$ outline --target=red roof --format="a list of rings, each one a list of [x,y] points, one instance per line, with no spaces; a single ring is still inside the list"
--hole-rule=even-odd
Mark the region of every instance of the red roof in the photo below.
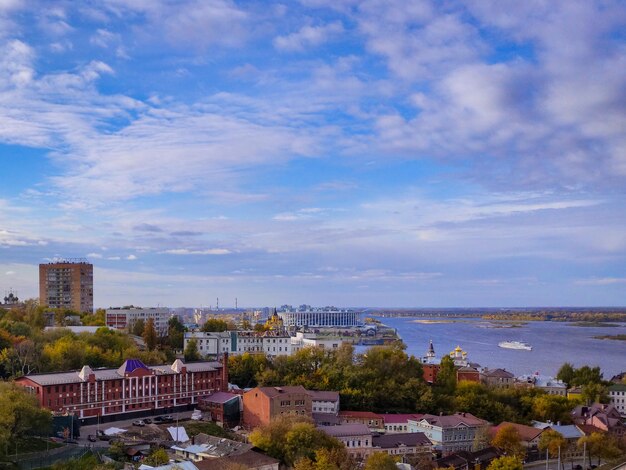
[[[422,418],[423,414],[384,414],[380,415],[384,418],[385,423],[394,424],[398,424],[407,423],[409,419],[418,420]]]

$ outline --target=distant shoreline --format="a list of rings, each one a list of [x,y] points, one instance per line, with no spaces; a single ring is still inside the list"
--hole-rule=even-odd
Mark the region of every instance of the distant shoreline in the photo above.
[[[620,334],[616,335],[606,335],[594,336],[595,339],[605,340],[609,340],[626,341],[626,334]]]

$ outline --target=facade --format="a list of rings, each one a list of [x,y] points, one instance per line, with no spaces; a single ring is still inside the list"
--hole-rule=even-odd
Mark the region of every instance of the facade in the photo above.
[[[456,372],[457,378],[457,382],[465,381],[474,382],[480,382],[480,375],[479,370],[475,368],[468,365],[469,366],[463,366],[458,368]]]
[[[488,425],[488,422],[476,417],[469,413],[454,413],[456,414],[439,416],[424,414],[421,419],[413,420],[409,420],[409,432],[423,432],[433,444],[436,450],[440,451],[444,456],[459,451],[471,451],[475,435],[478,430]]]
[[[432,460],[432,444],[428,438],[422,433],[398,433],[400,434],[374,435],[372,439],[372,446],[374,451],[385,452],[392,456],[411,457],[416,457],[422,455],[428,456],[427,460]]]
[[[487,369],[481,372],[481,381],[487,385],[494,387],[501,388],[510,388],[514,385],[515,378],[514,374],[510,373],[504,369],[499,368],[492,370]]]
[[[139,308],[133,307],[131,308],[111,308],[106,310],[106,325],[111,328],[128,331],[137,321],[142,320],[146,322],[150,319],[154,320],[154,325],[158,335],[163,336],[167,335],[168,329],[168,323],[171,316],[170,312],[168,308]]]
[[[360,312],[345,310],[311,310],[307,311],[289,311],[277,312],[281,318],[285,327],[312,327],[316,328],[323,327],[347,328],[361,326],[362,324]]]
[[[286,386],[282,387],[256,387],[243,394],[243,425],[250,428],[268,424],[274,419],[282,415],[298,415],[312,417],[312,403],[310,394],[303,386]]]
[[[201,357],[214,356],[225,353],[233,353],[231,346],[231,332],[210,332],[192,331],[184,333],[184,349],[186,349],[189,341],[195,338],[197,345],[197,349]]]
[[[51,308],[58,308],[69,309],[79,312],[93,313],[93,265],[84,260],[65,260],[39,265],[39,299],[40,305],[45,305]]]
[[[331,436],[336,438],[342,442],[346,447],[347,452],[352,456],[358,459],[364,459],[373,451],[372,446],[372,434],[369,428],[365,424],[342,424],[334,426],[320,426],[317,428]]]
[[[423,415],[421,414],[382,414],[384,424],[385,434],[395,434],[408,433],[408,423],[409,419],[416,420],[420,419]]]
[[[339,339],[331,339],[320,337],[318,337],[314,334],[299,332],[297,332],[295,337],[291,337],[292,352],[296,352],[305,347],[318,347],[326,349],[336,349],[340,347],[343,342]]]
[[[362,411],[340,411],[338,415],[340,424],[365,424],[371,431],[384,433],[384,421],[383,416],[372,412]]]
[[[191,339],[195,339],[197,343],[199,353],[203,356],[214,356],[226,353],[237,355],[246,353],[255,354],[262,353],[269,356],[289,355],[293,352],[292,338],[288,335],[275,331],[258,332],[252,331],[205,332],[197,331],[193,331],[184,333],[184,347],[186,348],[188,343]]]
[[[116,415],[144,411],[157,410],[184,405],[197,404],[201,398],[217,391],[226,391],[228,386],[227,356],[222,362],[203,362],[184,364],[181,360],[177,360],[171,365],[146,366],[141,361],[134,359],[127,359],[119,369],[92,369],[86,365],[79,371],[42,374],[31,374],[15,379],[16,384],[24,387],[36,395],[41,406],[52,411],[73,414],[81,418]]]
[[[315,391],[309,390],[308,393],[310,394],[312,402],[312,412],[316,414],[330,414],[335,416],[339,413],[340,397],[338,392],[332,391]]]
[[[567,396],[567,386],[563,381],[547,376],[543,376],[536,374],[532,375],[524,375],[517,378],[517,384],[523,386],[528,386],[540,389],[551,395]]]
[[[433,384],[436,380],[439,369],[439,364],[433,363],[422,363],[423,376],[424,380],[429,383]]]
[[[626,417],[626,384],[614,384],[608,387],[608,394],[610,402],[620,414],[622,417]]]
[[[235,426],[239,424],[241,419],[242,400],[241,395],[221,391],[210,395],[200,400],[199,407],[202,411],[209,413],[209,419],[221,426],[227,425],[231,426]]]

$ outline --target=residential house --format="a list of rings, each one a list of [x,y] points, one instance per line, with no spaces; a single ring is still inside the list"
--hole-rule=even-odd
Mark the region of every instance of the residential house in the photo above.
[[[309,390],[308,392],[311,397],[312,405],[312,413],[318,413],[331,414],[336,416],[339,412],[340,398],[339,393],[334,391],[319,391]]]
[[[626,417],[626,384],[619,384],[615,383],[608,387],[608,394],[610,402],[620,414],[622,417]]]
[[[235,426],[239,424],[241,419],[242,401],[241,395],[228,392],[216,392],[200,400],[199,407],[202,411],[208,412],[210,420],[215,422],[221,426]]]
[[[626,424],[623,423],[620,413],[614,405],[610,404],[605,404],[595,403],[590,406],[578,406],[572,413],[572,418],[575,424],[586,425],[591,425],[614,436],[619,440],[626,439]]]
[[[409,418],[415,420],[420,418],[424,415],[420,414],[382,414],[384,425],[385,430],[385,434],[392,434],[405,433],[409,432],[408,425]]]
[[[477,368],[467,365],[465,366],[462,366],[458,368],[456,372],[457,378],[457,382],[465,381],[474,382],[480,382],[480,373]]]
[[[567,442],[567,447],[562,450],[562,456],[564,460],[582,457],[582,449],[578,448],[577,444],[579,439],[585,435],[585,432],[580,428],[583,426],[571,425],[562,425],[559,423],[555,424],[550,422],[546,423],[537,422],[533,422],[533,426],[545,430],[550,429],[560,433],[564,437]]]
[[[409,432],[424,432],[433,444],[436,450],[440,452],[445,456],[455,452],[464,450],[468,451],[472,449],[473,442],[477,431],[487,426],[488,422],[468,413],[463,412],[450,415],[433,415],[425,414],[420,419],[414,420],[409,420]]]
[[[283,387],[256,387],[243,394],[243,423],[245,427],[252,428],[261,425],[269,424],[275,418],[282,415],[296,415],[312,417],[312,403],[310,394],[303,386],[285,386]]]
[[[486,369],[482,371],[481,376],[481,381],[487,385],[494,387],[501,388],[510,388],[513,386],[515,377],[512,373],[507,371],[504,369],[499,368],[492,370]]]
[[[517,385],[531,387],[540,389],[551,395],[567,396],[567,385],[562,381],[549,376],[542,376],[538,374],[532,374],[530,375],[524,375],[517,378]]]
[[[339,420],[341,424],[365,424],[371,431],[383,433],[385,429],[383,416],[372,412],[362,411],[340,411],[338,414]]]
[[[360,423],[355,423],[351,424],[342,424],[334,426],[320,426],[317,428],[330,436],[339,439],[345,446],[349,454],[358,459],[365,459],[372,451],[372,434],[367,425]]]
[[[402,433],[398,434],[374,435],[372,438],[372,446],[374,451],[379,451],[386,452],[392,456],[412,457],[415,458],[422,456],[426,456],[428,460],[432,460],[432,444],[428,438],[422,433]]]
[[[500,451],[494,447],[489,447],[475,452],[465,451],[459,451],[442,458],[435,461],[435,468],[443,468],[447,469],[451,467],[457,470],[479,470],[487,468],[492,461],[501,456]]]
[[[194,463],[199,470],[223,470],[231,466],[239,468],[239,466],[252,470],[279,470],[280,461],[274,458],[256,451],[250,450],[245,453],[227,456],[219,458],[207,459]]]
[[[495,436],[498,431],[504,427],[511,426],[515,429],[520,437],[520,440],[526,451],[526,461],[531,461],[539,459],[539,452],[538,447],[540,438],[545,429],[537,427],[530,426],[509,422],[503,422],[496,426],[492,427],[490,431],[491,436]]]

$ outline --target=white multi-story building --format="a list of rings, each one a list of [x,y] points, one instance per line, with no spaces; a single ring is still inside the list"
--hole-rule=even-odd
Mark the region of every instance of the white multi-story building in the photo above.
[[[130,308],[111,308],[106,310],[106,325],[112,328],[120,330],[129,330],[135,322],[142,320],[146,322],[150,319],[154,320],[154,325],[157,332],[161,337],[167,335],[168,329],[168,323],[171,317],[170,312],[168,308],[139,308],[134,307]]]
[[[186,348],[189,340],[195,339],[198,347],[198,351],[202,356],[215,355],[219,355],[225,352],[236,355],[246,353],[263,353],[269,356],[291,355],[292,351],[292,344],[290,336],[255,332],[251,331],[207,332],[196,332],[186,332],[184,338],[184,347]]]
[[[339,411],[340,397],[338,392],[334,391],[319,391],[309,390],[308,392],[311,397],[312,405],[312,413],[320,413],[329,414],[337,416]]]
[[[283,311],[278,313],[284,323],[285,328],[293,326],[300,327],[306,326],[311,327],[323,327],[346,328],[360,326],[362,325],[361,316],[361,312],[346,310],[312,310],[308,311]]]
[[[626,417],[626,384],[613,384],[608,387],[608,395],[611,402],[622,417]]]
[[[292,352],[295,352],[305,347],[320,347],[326,349],[336,349],[340,347],[343,342],[339,339],[333,339],[318,337],[314,334],[309,333],[297,332],[295,337],[291,337]]]

